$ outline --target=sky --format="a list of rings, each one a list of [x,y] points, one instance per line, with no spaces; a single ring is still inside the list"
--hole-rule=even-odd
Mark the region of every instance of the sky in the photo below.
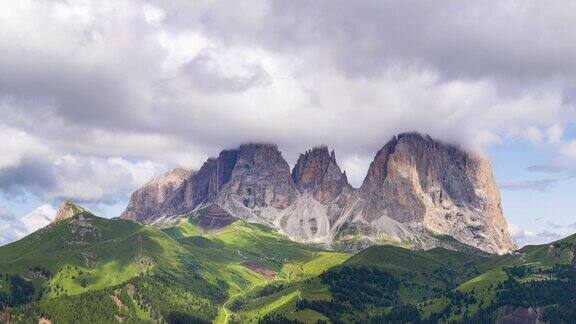
[[[49,223],[62,200],[73,200],[108,218],[120,215],[132,190],[172,167],[198,168],[207,157],[246,142],[276,143],[292,166],[300,152],[323,143],[336,151],[337,159],[354,186],[361,184],[369,164],[378,149],[398,132],[417,131],[483,154],[491,158],[512,235],[519,245],[549,242],[576,231],[576,219],[572,202],[576,186],[576,42],[576,2],[568,0],[549,2],[530,0],[345,1],[341,0],[292,1],[74,0],[21,0],[0,2],[0,245],[15,240]]]

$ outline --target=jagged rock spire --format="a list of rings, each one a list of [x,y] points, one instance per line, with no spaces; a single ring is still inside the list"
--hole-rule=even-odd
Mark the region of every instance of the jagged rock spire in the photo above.
[[[334,151],[329,152],[326,146],[320,146],[307,151],[300,155],[292,171],[292,178],[301,193],[308,191],[319,201],[324,203],[332,200],[338,196],[342,191],[350,187],[347,181],[346,175],[341,170],[337,163]]]

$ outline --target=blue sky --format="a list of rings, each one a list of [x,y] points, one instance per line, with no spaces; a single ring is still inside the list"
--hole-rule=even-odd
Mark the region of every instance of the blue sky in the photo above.
[[[574,206],[574,191],[576,187],[576,178],[571,178],[571,173],[564,171],[551,174],[526,170],[532,166],[550,163],[551,154],[546,148],[534,146],[528,143],[512,143],[494,147],[489,150],[489,154],[493,162],[494,173],[499,184],[505,184],[555,179],[562,179],[551,183],[544,188],[536,188],[526,187],[513,190],[501,188],[502,206],[508,222],[517,226],[519,231],[527,231],[530,235],[525,237],[516,232],[518,243],[544,243],[576,232]],[[558,236],[546,235],[547,232],[556,233]]]
[[[376,151],[395,134],[412,130],[486,154],[492,159],[497,180],[502,189],[504,211],[511,224],[511,231],[520,243],[549,241],[574,230],[571,202],[575,186],[576,162],[576,45],[576,1],[558,0],[553,5],[538,0],[434,1],[279,1],[273,0],[227,1],[92,0],[78,1],[17,0],[0,2],[0,192],[0,243],[12,240],[48,223],[58,204],[68,198],[108,217],[120,214],[131,191],[164,171],[177,166],[199,168],[207,157],[245,142],[269,142],[277,144],[291,165],[300,153],[322,143],[335,150],[338,161],[354,185],[359,186]]]

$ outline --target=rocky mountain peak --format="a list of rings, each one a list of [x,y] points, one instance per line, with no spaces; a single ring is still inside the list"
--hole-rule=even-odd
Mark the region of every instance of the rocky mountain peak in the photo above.
[[[492,173],[491,165],[487,160],[453,145],[445,144],[426,136],[415,133],[405,133],[392,138],[377,154],[359,191],[359,195],[364,201],[362,208],[362,218],[369,223],[384,218],[401,223],[421,224],[432,232],[450,235],[461,241],[491,252],[500,253],[513,250],[515,247],[508,233],[507,225],[502,212],[500,198]]]
[[[174,201],[173,204],[180,204],[181,208],[177,211],[183,213],[187,212],[200,205],[216,198],[222,188],[230,179],[238,158],[239,150],[225,150],[220,152],[217,158],[209,158],[203,165],[198,172],[191,177],[187,183],[180,201]]]
[[[237,173],[242,171],[247,168],[252,168],[279,167],[281,170],[289,166],[282,156],[276,145],[263,143],[248,143],[240,146],[238,150],[238,159],[235,170]]]
[[[163,174],[147,183],[132,194],[128,206],[121,216],[123,218],[141,222],[145,222],[164,213],[162,208],[168,200],[173,199],[174,194],[179,191],[183,184],[192,176],[193,172],[183,168],[177,168]]]
[[[257,144],[253,143],[241,145],[238,150],[238,156],[229,181],[224,188],[226,192],[225,197],[232,198],[248,208],[256,208],[272,207],[282,209],[290,205],[296,197],[297,191],[291,177],[289,165],[282,156],[276,145],[268,144]]]
[[[334,199],[344,190],[352,189],[348,183],[346,175],[340,168],[337,163],[334,151],[329,152],[326,146],[322,146],[311,149],[300,155],[292,171],[292,178],[296,186],[301,193],[308,191],[319,201],[325,203]]]
[[[69,219],[81,213],[85,212],[87,211],[83,208],[69,201],[64,201],[61,205],[55,216],[54,221],[55,222],[59,222],[64,220]]]

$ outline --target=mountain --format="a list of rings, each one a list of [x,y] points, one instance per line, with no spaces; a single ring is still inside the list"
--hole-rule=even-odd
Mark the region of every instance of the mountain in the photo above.
[[[191,172],[182,168],[177,168],[164,174],[160,177],[149,182],[135,192],[132,196],[129,204],[123,213],[121,218],[129,219],[145,223],[152,223],[156,218],[161,218],[176,212],[173,199],[182,189],[189,177],[193,175]]]
[[[434,140],[430,137],[408,132],[396,137],[389,142],[378,152],[358,193],[357,200],[353,204],[355,210],[347,219],[362,232],[395,237],[402,239],[425,239],[426,235],[418,234],[423,230],[438,234],[448,235],[464,243],[492,253],[501,254],[515,250],[515,246],[509,235],[506,221],[502,213],[500,196],[494,179],[489,161],[479,156],[451,145],[447,145]]]
[[[356,189],[349,184],[345,173],[338,166],[334,152],[329,152],[326,147],[318,147],[301,154],[292,171],[274,144],[244,144],[237,149],[222,151],[217,158],[209,158],[196,173],[178,169],[149,182],[132,195],[128,207],[120,217],[158,226],[164,226],[176,221],[179,216],[215,204],[234,217],[272,227],[296,241],[321,244],[329,248],[356,251],[376,244],[393,244],[419,249],[429,249],[434,247],[457,248],[448,237],[490,253],[503,254],[514,250],[515,246],[510,237],[502,211],[500,199],[489,161],[479,155],[416,133],[405,133],[394,137],[377,153],[360,188]]]
[[[300,155],[292,171],[292,178],[300,193],[308,192],[318,201],[324,204],[329,203],[335,199],[343,192],[350,192],[354,190],[348,182],[345,171],[343,173],[337,163],[334,151],[329,154],[327,146],[314,148]]]
[[[59,222],[73,217],[73,216],[87,212],[86,210],[79,206],[69,201],[65,201],[60,207],[55,216],[54,221],[55,222]]]

